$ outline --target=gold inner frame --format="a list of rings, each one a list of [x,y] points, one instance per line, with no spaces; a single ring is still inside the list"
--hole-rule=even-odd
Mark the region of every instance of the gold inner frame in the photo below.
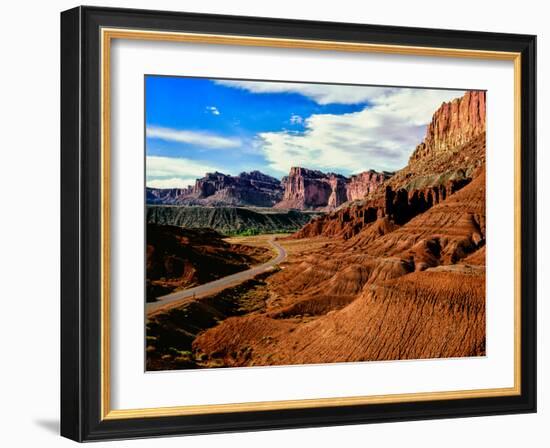
[[[521,303],[521,219],[521,53],[505,52],[360,43],[222,35],[149,31],[130,29],[101,28],[101,35],[101,238],[101,348],[101,420],[153,417],[195,415],[201,414],[292,409],[389,403],[509,396],[521,394],[521,323],[520,319]],[[422,56],[449,57],[513,61],[514,67],[514,256],[514,387],[504,388],[412,393],[294,400],[268,401],[209,405],[197,405],[127,409],[111,409],[110,370],[110,185],[110,51],[112,39],[120,39],[248,46],[392,54]]]

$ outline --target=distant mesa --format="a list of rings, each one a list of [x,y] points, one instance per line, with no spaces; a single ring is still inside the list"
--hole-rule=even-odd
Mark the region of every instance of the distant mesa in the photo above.
[[[147,203],[162,205],[183,205],[222,206],[245,206],[272,207],[282,199],[283,189],[279,180],[273,177],[264,174],[259,171],[252,171],[248,173],[244,172],[235,177],[218,172],[208,173],[202,178],[196,180],[194,186],[190,186],[184,189],[165,189],[147,188]]]
[[[388,178],[393,174],[385,172],[379,173],[372,170],[363,172],[348,178],[339,174],[329,173],[298,167],[292,167],[288,176],[283,178],[281,182],[284,187],[284,193],[282,201],[275,205],[276,208],[303,209],[319,209],[332,210],[349,201],[362,198],[383,183]]]
[[[184,188],[154,188],[146,187],[146,202],[149,204],[171,204],[176,202],[179,198],[187,196],[192,193],[192,187]]]
[[[151,205],[175,205],[198,206],[241,206],[272,207],[280,209],[313,210],[333,210],[348,201],[362,198],[375,189],[393,174],[386,172],[379,173],[372,170],[348,177],[339,174],[323,172],[300,167],[292,167],[289,175],[280,180],[257,171],[244,172],[235,177],[218,172],[208,173],[202,178],[197,179],[193,187],[167,189],[147,188],[147,203]]]

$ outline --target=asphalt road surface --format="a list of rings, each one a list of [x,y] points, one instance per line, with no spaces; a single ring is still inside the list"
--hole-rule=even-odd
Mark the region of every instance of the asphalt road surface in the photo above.
[[[277,256],[263,264],[252,268],[248,270],[239,272],[192,288],[171,293],[164,296],[158,297],[156,302],[152,302],[146,303],[146,311],[147,315],[152,315],[159,311],[164,311],[171,308],[185,304],[185,302],[190,301],[217,293],[227,288],[236,286],[258,275],[268,271],[281,262],[287,257],[286,250],[277,242],[272,238],[267,241],[276,250]]]

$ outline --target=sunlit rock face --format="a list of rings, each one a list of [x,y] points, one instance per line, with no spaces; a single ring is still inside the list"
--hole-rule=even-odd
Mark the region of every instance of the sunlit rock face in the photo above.
[[[367,172],[352,177],[347,186],[348,203],[339,209],[313,220],[296,234],[296,238],[309,237],[320,235],[333,236],[337,235],[350,238],[361,232],[363,228],[380,218],[388,218],[394,224],[401,225],[443,201],[470,183],[474,177],[482,173],[485,165],[486,93],[482,91],[472,91],[450,102],[444,103],[435,111],[426,131],[426,136],[411,155],[408,165],[391,176],[385,173]]]
[[[147,199],[149,204],[192,205],[217,206],[248,206],[271,207],[282,199],[283,189],[279,180],[258,171],[240,173],[238,176],[231,176],[220,172],[208,173],[202,178],[197,179],[194,185],[184,189],[159,189],[147,188]]]
[[[332,210],[349,201],[362,198],[367,194],[375,189],[391,176],[391,173],[379,173],[372,170],[348,177],[333,173],[324,173],[320,171],[299,167],[291,167],[289,174],[281,182],[284,188],[283,200],[275,206],[279,208],[310,209],[319,209]]]

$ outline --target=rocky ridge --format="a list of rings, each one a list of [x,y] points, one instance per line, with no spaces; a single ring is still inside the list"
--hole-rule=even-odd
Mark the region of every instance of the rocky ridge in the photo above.
[[[281,182],[284,187],[283,199],[275,207],[280,208],[309,209],[319,209],[332,210],[351,200],[359,199],[373,191],[393,174],[385,172],[379,173],[372,170],[348,177],[333,173],[325,173],[300,167],[292,167],[288,176],[284,177]]]
[[[300,167],[293,167],[287,176],[280,181],[259,171],[254,171],[236,176],[231,176],[218,172],[208,173],[202,178],[196,180],[195,185],[184,189],[165,189],[147,188],[147,203],[151,205],[219,206],[241,206],[274,207],[280,209],[311,210],[332,210],[351,200],[359,199],[372,192],[392,174],[385,172],[379,173],[372,170],[348,177],[339,174],[323,172]]]
[[[486,91],[469,91],[462,97],[443,104],[434,115],[427,129],[424,141],[417,146],[410,159],[410,163],[427,156],[438,155],[448,152],[467,143],[480,134],[485,132],[486,124]]]
[[[348,239],[359,233],[364,227],[380,218],[387,217],[397,224],[402,224],[442,201],[468,184],[485,163],[485,91],[475,91],[442,105],[434,114],[431,122],[428,126],[424,140],[416,148],[410,158],[407,166],[370,191],[363,199],[349,202],[339,209],[327,215],[315,219],[295,234],[295,238],[311,237],[318,235],[338,235]]]
[[[177,206],[161,206],[149,205],[146,209],[146,217],[147,223],[161,225],[177,226],[189,229],[196,228],[206,228],[213,229],[224,235],[234,235],[244,232],[257,233],[295,232],[320,213],[294,210],[288,210],[256,209],[248,207],[212,207],[190,206],[185,207]]]
[[[146,204],[171,204],[178,200],[177,199],[181,197],[190,195],[192,192],[192,187],[184,188],[158,188],[146,187]]]
[[[221,206],[246,206],[271,207],[281,200],[283,193],[283,189],[279,180],[273,177],[264,174],[259,171],[242,172],[237,176],[231,176],[218,172],[208,173],[202,178],[196,180],[194,185],[183,189],[165,189],[147,188],[147,203],[153,205],[184,205]]]

